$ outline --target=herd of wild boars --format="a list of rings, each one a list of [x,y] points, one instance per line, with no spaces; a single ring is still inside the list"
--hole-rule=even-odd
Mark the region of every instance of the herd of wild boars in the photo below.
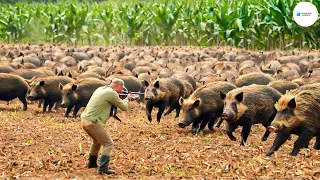
[[[271,132],[276,132],[277,136],[267,155],[272,155],[293,133],[299,136],[290,155],[297,155],[300,149],[308,146],[311,138],[316,137],[315,149],[320,149],[320,52],[316,51],[253,51],[224,47],[127,47],[123,46],[95,47],[91,46],[73,47],[58,44],[24,45],[12,45],[2,44],[0,48],[0,100],[8,101],[18,98],[23,104],[23,110],[27,110],[28,103],[38,100],[43,112],[66,107],[65,118],[73,111],[73,117],[77,117],[80,108],[86,106],[94,90],[101,86],[108,85],[113,78],[117,77],[124,80],[126,88],[133,92],[141,92],[139,102],[145,105],[147,119],[152,122],[152,109],[157,108],[156,119],[159,124],[163,117],[175,110],[175,117],[182,116],[182,121],[177,123],[179,127],[184,128],[192,124],[192,132],[198,133],[204,130],[207,126],[209,130],[214,131],[214,125],[219,128],[222,122],[226,122],[226,133],[231,140],[236,140],[233,132],[238,126],[242,126],[242,135],[241,145],[245,145],[253,124],[262,124],[266,129],[261,141],[266,141]]]

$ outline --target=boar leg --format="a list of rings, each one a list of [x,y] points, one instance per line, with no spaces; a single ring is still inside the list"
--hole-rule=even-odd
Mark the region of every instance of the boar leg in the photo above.
[[[271,132],[267,129],[266,130],[266,131],[263,136],[261,140],[264,141],[266,141]],[[262,122],[262,125],[266,128],[271,124],[268,122]]]
[[[159,109],[157,115],[157,122],[160,123],[161,117],[167,105],[167,103],[166,102],[162,102],[159,106]]]
[[[246,142],[251,130],[252,124],[250,120],[248,119],[244,121],[246,122],[243,124],[242,133],[241,132],[242,136],[241,145],[244,146],[245,146]]]
[[[175,108],[170,106],[168,110],[164,113],[164,116],[166,116],[172,112]]]
[[[281,145],[285,143],[289,137],[290,136],[290,132],[286,131],[279,133],[274,141],[273,145],[272,146],[269,150],[266,155],[269,156],[271,155],[280,148]]]
[[[175,118],[178,118],[180,113],[181,107],[182,106],[178,105],[176,107],[176,114]]]
[[[65,115],[64,117],[68,117],[70,112],[71,112],[71,111],[73,107],[71,106],[67,106],[66,110]]]
[[[172,112],[174,110],[176,110],[176,114],[175,118],[179,117],[180,112],[181,108],[181,105],[180,107],[179,102],[177,102],[174,106],[170,106],[168,110],[165,112],[164,116],[166,116]]]
[[[49,104],[47,100],[44,100],[43,111],[44,112],[46,112],[47,107]]]
[[[195,122],[193,122],[192,125],[192,129],[198,129],[199,127],[199,122],[197,121]]]
[[[23,104],[23,110],[26,111],[27,109],[27,102],[26,97],[19,97],[19,99]]]
[[[199,128],[200,120],[196,120],[192,123],[192,127],[191,132],[192,134],[196,134]]]
[[[48,111],[51,112],[54,105],[54,102],[49,102],[48,105],[49,103]]]
[[[56,112],[61,106],[62,101],[60,100],[56,102],[55,107]]]
[[[320,150],[320,141],[319,143],[320,139],[320,136],[317,136],[316,139],[316,141],[314,145],[314,149],[319,150]]]
[[[236,138],[232,135],[234,134],[232,134],[234,130],[238,127],[238,124],[232,123],[227,123],[226,132],[228,136],[232,141],[236,141]]]
[[[73,118],[76,118],[76,116],[81,107],[80,105],[76,105],[74,108],[73,113]]]
[[[213,125],[214,125],[216,118],[215,113],[213,114],[209,117],[208,125],[208,129],[211,131],[214,131]]]
[[[147,103],[146,108],[146,114],[150,123],[152,120],[151,112],[152,112],[153,107],[154,106],[149,103]]]
[[[294,147],[291,153],[290,154],[291,156],[295,156],[299,153],[300,149],[304,147],[307,148],[311,139],[312,139],[313,135],[313,133],[309,131],[306,130],[304,131],[300,134],[298,138],[294,144]]]
[[[220,117],[216,125],[217,128],[220,128],[221,125],[223,121],[224,120]]]
[[[41,108],[41,104],[43,103],[43,99],[39,99],[41,100],[38,100],[38,108]]]
[[[201,122],[199,131],[203,131],[205,127],[208,123],[210,119],[210,115],[209,117],[207,116],[203,117],[203,118]]]
[[[214,128],[213,128],[216,118],[215,120],[215,116],[211,118],[208,123],[208,128],[210,131],[214,131]]]

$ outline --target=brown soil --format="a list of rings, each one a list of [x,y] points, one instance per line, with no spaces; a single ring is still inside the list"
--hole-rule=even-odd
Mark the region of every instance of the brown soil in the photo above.
[[[313,177],[320,178],[320,163],[319,152],[312,148],[315,139],[311,140],[310,149],[303,149],[296,158],[288,155],[291,151],[296,135],[282,146],[271,158],[264,155],[272,144],[276,134],[272,134],[266,142],[260,141],[265,129],[260,125],[255,125],[249,137],[247,146],[240,146],[240,127],[235,132],[235,136],[239,139],[235,142],[230,140],[224,132],[224,125],[213,132],[206,131],[203,135],[193,135],[189,132],[190,128],[180,129],[177,124],[181,118],[174,119],[174,113],[162,119],[160,125],[155,121],[149,124],[144,111],[138,104],[132,102],[132,108],[130,113],[119,112],[119,116],[124,122],[120,122],[112,118],[107,122],[106,128],[113,138],[116,146],[110,165],[117,173],[116,175],[97,175],[96,169],[87,169],[86,165],[91,139],[82,129],[80,125],[80,118],[63,118],[64,108],[54,113],[41,113],[41,109],[37,108],[36,104],[30,104],[27,111],[22,111],[22,103],[15,99],[8,106],[6,102],[0,102],[0,177],[11,179],[104,179],[108,178],[117,179],[210,179],[221,178],[225,179],[236,178],[309,178]]]

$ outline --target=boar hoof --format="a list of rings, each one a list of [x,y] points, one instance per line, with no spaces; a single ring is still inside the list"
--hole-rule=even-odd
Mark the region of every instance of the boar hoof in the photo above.
[[[198,130],[196,133],[196,135],[200,136],[204,136],[203,130]]]
[[[266,156],[271,156],[274,152],[275,151],[270,151],[266,153]]]
[[[293,156],[297,156],[297,155],[299,151],[294,150],[288,155]]]
[[[198,129],[199,128],[192,128],[191,131],[191,133],[195,135],[197,133]]]
[[[235,137],[232,135],[228,135],[229,137],[232,141],[236,141],[236,137]]]

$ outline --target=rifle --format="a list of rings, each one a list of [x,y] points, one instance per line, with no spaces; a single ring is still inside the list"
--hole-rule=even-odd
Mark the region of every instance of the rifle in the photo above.
[[[131,98],[134,99],[138,99],[139,97],[139,95],[144,95],[144,93],[139,92],[141,91],[136,92],[132,92],[127,90],[127,88],[123,87],[122,91],[119,93],[119,96],[125,97],[129,94],[131,94]]]
[[[129,91],[128,93],[121,93],[118,95],[123,96],[127,96],[129,94],[135,94],[140,95],[144,95],[144,93],[139,92],[141,91],[136,92],[133,92]]]
[[[131,94],[130,97],[135,100],[139,99],[139,95],[144,95],[144,93],[139,92],[141,91],[136,92],[132,92],[127,90],[127,88],[123,87],[122,91],[119,94],[120,98],[121,96],[124,97],[125,97],[129,95],[130,94]],[[117,120],[121,122],[121,119],[117,116],[118,108],[116,106],[112,105],[112,110],[111,110],[113,113],[112,117],[113,117]]]

